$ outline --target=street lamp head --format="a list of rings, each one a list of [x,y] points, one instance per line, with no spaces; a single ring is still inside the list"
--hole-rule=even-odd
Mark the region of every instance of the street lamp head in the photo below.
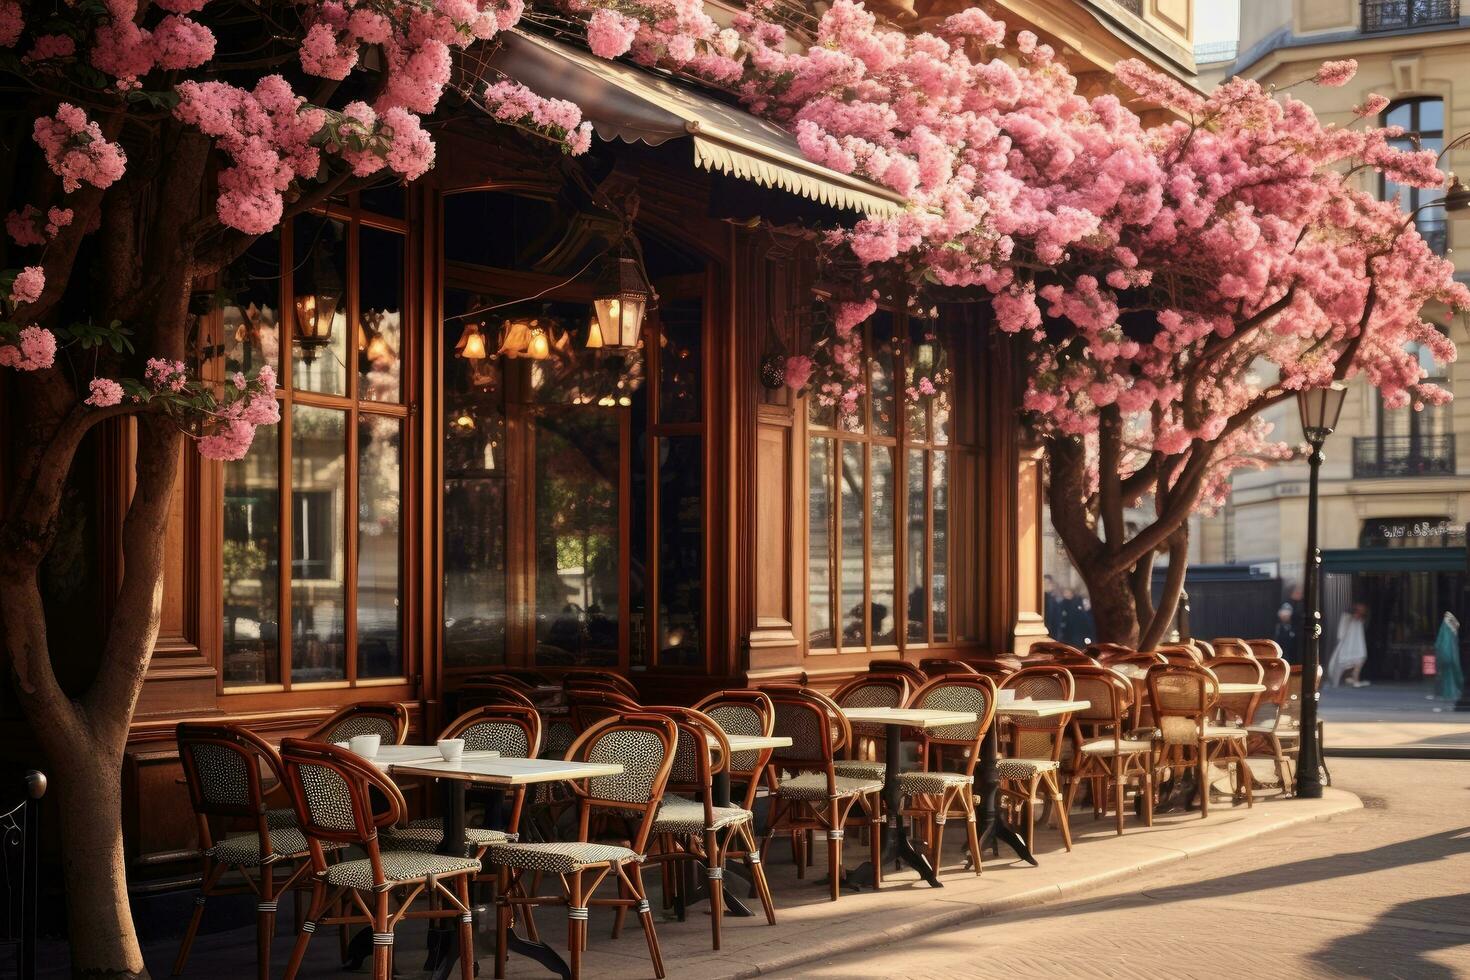
[[[1319,446],[1336,428],[1347,390],[1341,382],[1334,382],[1327,386],[1303,389],[1298,392],[1297,398],[1303,432],[1308,441]]]
[[[1457,176],[1451,173],[1449,186],[1443,199],[1439,202],[1450,219],[1456,221],[1470,219],[1470,188],[1466,188]]]

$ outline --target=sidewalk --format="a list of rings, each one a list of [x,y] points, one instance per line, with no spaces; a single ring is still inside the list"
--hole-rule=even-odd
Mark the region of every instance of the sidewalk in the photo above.
[[[1425,698],[1431,689],[1428,684],[1375,684],[1364,688],[1328,688],[1322,691],[1321,713],[1326,724],[1325,745],[1328,756],[1366,756],[1470,757],[1470,712],[1456,712],[1453,705]]]
[[[1112,820],[1096,821],[1080,810],[1073,815],[1074,851],[1067,854],[1053,830],[1038,835],[1039,868],[1032,868],[1007,855],[987,857],[982,877],[959,870],[964,855],[963,826],[952,825],[945,842],[943,889],[931,889],[910,872],[889,874],[881,891],[846,892],[836,904],[826,900],[824,847],[818,844],[816,864],[798,881],[785,842],[772,841],[766,864],[776,902],[778,925],[768,927],[763,918],[725,918],[723,950],[711,952],[707,905],[695,906],[684,923],[665,917],[657,928],[669,977],[726,978],[753,977],[876,946],[1081,893],[1152,868],[1361,808],[1360,800],[1350,793],[1329,788],[1323,800],[1280,800],[1267,795],[1252,809],[1218,804],[1203,821],[1196,813],[1161,815],[1149,829],[1130,818],[1125,836],[1115,836]],[[611,912],[594,908],[583,975],[609,979],[652,976],[643,936],[631,917],[621,939],[610,940]],[[253,961],[253,930],[236,929],[199,937],[187,972],[195,976],[236,976]],[[314,940],[302,978],[341,975],[336,960],[337,942],[332,930]],[[407,923],[399,931],[397,972],[411,975],[422,961],[423,926]],[[536,916],[544,939],[560,950],[565,944],[565,918],[549,908]],[[170,943],[147,949],[148,964],[157,976],[166,974],[175,948]],[[528,960],[512,956],[509,977],[545,978],[545,970]],[[483,977],[491,976],[493,934],[482,929],[477,938]],[[283,902],[285,928],[272,949],[279,970],[290,951],[290,915]],[[855,833],[849,836],[845,863],[852,868],[868,853]],[[652,873],[648,883],[656,890],[659,875]]]

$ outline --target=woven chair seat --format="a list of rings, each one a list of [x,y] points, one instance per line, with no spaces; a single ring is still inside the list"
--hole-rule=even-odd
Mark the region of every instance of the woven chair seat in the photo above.
[[[825,774],[810,772],[780,781],[778,795],[787,799],[807,801],[824,801],[830,798]],[[840,798],[880,791],[883,787],[882,779],[837,775],[835,779],[835,797]]]
[[[968,785],[973,782],[973,778],[965,773],[942,771],[923,771],[915,770],[900,772],[897,777],[900,793],[909,796],[924,794],[939,794],[952,787]]]
[[[578,842],[552,842],[548,843],[510,843],[492,844],[483,858],[488,863],[507,867],[561,874],[570,873],[589,866],[640,862],[644,859],[635,851],[619,846]]]
[[[274,808],[266,810],[266,821],[268,829],[293,828],[298,826],[298,820],[294,807],[286,807],[284,808]]]
[[[383,832],[384,840],[391,848],[424,852],[436,852],[443,838],[442,822],[435,817],[411,822],[407,828],[393,828]],[[465,827],[465,835],[470,849],[476,854],[488,844],[504,842],[514,838],[500,831],[481,828]]]
[[[1246,729],[1224,726],[1206,725],[1204,731],[1205,739],[1244,738],[1249,734]]]
[[[1145,740],[1122,739],[1115,743],[1114,739],[1108,737],[1091,740],[1083,744],[1082,749],[1083,754],[1101,754],[1112,755],[1117,745],[1118,754],[1125,755],[1152,751],[1153,743]]]
[[[838,776],[862,779],[872,779],[883,780],[886,775],[886,763],[878,760],[835,760],[833,764],[834,771]]]
[[[1059,762],[1047,759],[1001,759],[998,763],[998,774],[1001,779],[1011,778],[1024,779],[1033,777],[1042,772],[1053,771],[1059,769]]]
[[[737,807],[712,807],[713,826],[706,827],[703,803],[679,797],[666,797],[660,806],[653,825],[653,833],[696,834],[702,833],[707,829],[717,830],[754,820],[750,811]]]
[[[478,860],[407,850],[384,850],[379,853],[385,883],[390,886],[405,883],[415,883],[431,877],[442,878],[466,873],[475,874],[481,870],[481,864]],[[338,863],[327,868],[326,880],[331,885],[365,891],[374,889],[372,865],[368,858]]]
[[[226,838],[205,852],[217,862],[239,866],[254,867],[261,865],[260,839],[256,832]],[[298,857],[310,851],[305,837],[299,830],[292,828],[276,828],[268,831],[273,860]],[[323,844],[324,848],[331,849],[337,845]]]

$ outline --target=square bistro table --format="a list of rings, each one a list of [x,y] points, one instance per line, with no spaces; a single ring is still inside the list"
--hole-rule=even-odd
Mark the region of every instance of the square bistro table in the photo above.
[[[927,857],[912,844],[902,817],[899,787],[900,733],[903,728],[927,729],[978,721],[975,712],[873,707],[843,707],[841,712],[851,722],[882,725],[885,729],[886,743],[884,802],[887,813],[887,825],[884,835],[882,859],[886,863],[897,860],[910,865],[933,888],[943,887]],[[865,862],[848,877],[854,884],[871,886],[877,881],[879,869],[872,867],[871,862]]]
[[[465,788],[470,785],[506,790],[537,783],[568,781],[592,777],[620,775],[624,770],[622,765],[542,759],[503,758],[488,752],[466,752],[460,760],[446,761],[439,756],[436,746],[428,746],[433,752],[432,757],[401,751],[402,761],[385,760],[387,772],[394,777],[434,778],[439,782],[445,829],[438,850],[442,854],[462,857],[468,853],[471,845],[465,834]],[[521,939],[512,928],[506,936],[508,949],[537,961],[551,971],[565,978],[570,977],[570,969],[558,953],[546,944]],[[454,929],[431,931],[430,969],[435,980],[446,980],[459,956]],[[395,745],[394,749],[409,749],[413,747]]]
[[[1026,845],[1024,838],[1007,823],[999,807],[1000,780],[999,775],[999,747],[998,720],[1000,716],[1012,718],[1042,718],[1071,713],[1091,706],[1090,700],[1049,700],[1033,699],[1004,702],[997,699],[996,708],[997,722],[991,725],[982,742],[982,753],[978,789],[982,803],[980,817],[982,821],[981,848],[989,841],[997,840],[1006,844],[1023,860],[1035,867],[1039,864]]]

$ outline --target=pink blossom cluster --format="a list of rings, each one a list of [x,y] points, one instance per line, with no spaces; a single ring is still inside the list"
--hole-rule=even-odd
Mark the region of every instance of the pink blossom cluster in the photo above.
[[[10,303],[15,306],[33,303],[40,298],[44,290],[46,279],[43,266],[28,266],[18,272],[11,283],[11,288],[8,298]]]
[[[268,365],[262,367],[253,382],[238,376],[225,390],[227,400],[211,417],[197,441],[200,454],[206,458],[225,461],[242,459],[252,444],[257,426],[276,424],[280,420],[279,404],[274,395],[276,383],[273,369]]]
[[[110,378],[93,378],[89,383],[89,396],[85,399],[85,403],[97,407],[108,407],[121,403],[124,395],[124,391],[120,383]]]
[[[575,155],[585,152],[590,147],[592,130],[590,123],[582,121],[580,108],[573,102],[540,96],[522,84],[509,80],[502,80],[488,85],[484,94],[486,109],[498,121],[530,131],[562,144],[567,153]]]
[[[175,393],[182,392],[188,383],[188,374],[186,365],[182,361],[159,358],[149,358],[145,364],[144,381],[155,391],[167,391]]]
[[[588,15],[587,33],[589,48],[600,57],[613,58],[627,54],[641,64],[662,66],[722,84],[734,84],[741,79],[744,69],[741,57],[742,37],[734,27],[722,27],[706,10],[703,0],[565,0],[565,5],[571,12]],[[763,4],[747,5],[757,9]]]
[[[19,331],[13,343],[0,344],[0,366],[26,371],[42,370],[53,366],[57,347],[56,338],[51,331],[39,326],[27,326]]]
[[[49,168],[62,179],[63,189],[67,192],[76,191],[84,182],[101,189],[108,187],[123,175],[127,159],[120,145],[105,139],[99,124],[89,121],[84,110],[64,101],[58,106],[54,116],[41,116],[36,119],[33,128],[33,138],[43,151]]]
[[[74,217],[72,209],[50,207],[44,214],[32,204],[26,204],[18,211],[10,211],[5,221],[7,233],[18,246],[43,245],[58,234],[61,229],[70,225]]]
[[[141,87],[141,79],[155,70],[174,71],[198,68],[214,57],[216,40],[212,31],[186,14],[171,12],[159,19],[149,31],[138,24],[138,0],[103,0],[108,20],[96,29],[89,58],[94,67],[115,79],[118,87],[125,90]]]

